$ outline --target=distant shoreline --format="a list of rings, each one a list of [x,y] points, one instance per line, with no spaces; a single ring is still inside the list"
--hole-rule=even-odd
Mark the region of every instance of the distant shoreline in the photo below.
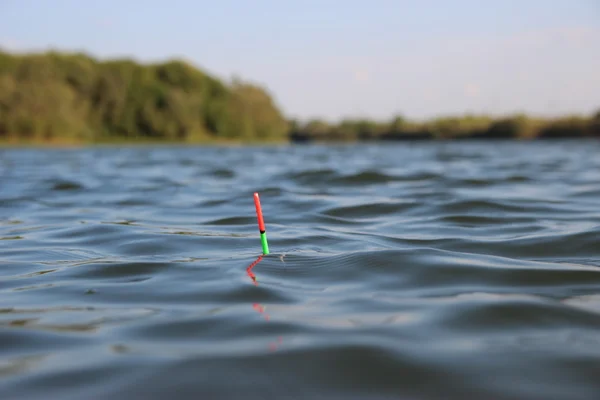
[[[515,139],[507,138],[450,138],[406,138],[385,140],[381,139],[363,140],[329,140],[325,139],[303,140],[263,141],[215,141],[193,142],[163,141],[142,141],[130,140],[95,142],[53,142],[33,141],[9,142],[0,140],[0,150],[21,149],[78,149],[91,148],[132,147],[136,148],[151,147],[247,147],[274,146],[303,145],[328,145],[345,144],[349,145],[372,144],[433,143],[449,143],[453,142],[472,143],[478,143],[519,142],[523,143],[544,142],[557,142],[596,141],[600,142],[600,137],[592,136],[584,137],[566,137]]]
[[[447,140],[511,140],[600,138],[600,111],[593,115],[571,115],[554,118],[537,118],[521,114],[498,117],[470,114],[440,117],[425,121],[413,121],[398,115],[386,122],[366,119],[347,119],[334,123],[321,120],[299,121],[288,119],[273,100],[267,89],[236,79],[231,82],[224,82],[183,61],[173,60],[157,64],[142,64],[126,59],[100,61],[85,54],[53,52],[14,55],[0,50],[0,147],[26,146],[69,147],[102,144],[147,144],[228,145],[323,142],[393,142]]]
[[[266,145],[285,145],[293,142],[286,140],[270,141],[216,140],[189,142],[185,141],[171,141],[159,140],[155,141],[147,140],[133,140],[79,141],[50,141],[34,140],[10,141],[0,140],[0,149],[23,148],[55,148],[59,149],[76,148],[103,147],[112,147],[122,145],[126,146],[143,147],[192,146],[236,147]]]
[[[312,121],[303,125],[296,124],[292,129],[289,135],[291,140],[295,142],[326,141],[357,141],[361,142],[378,141],[390,142],[395,141],[463,140],[512,140],[600,138],[600,111],[596,115],[588,117],[580,116],[571,116],[552,119],[536,119],[523,115],[510,116],[501,118],[492,118],[488,116],[476,115],[467,115],[455,117],[445,117],[423,122],[414,122],[398,117],[390,122],[381,122],[366,120],[346,120],[334,125],[321,121]]]

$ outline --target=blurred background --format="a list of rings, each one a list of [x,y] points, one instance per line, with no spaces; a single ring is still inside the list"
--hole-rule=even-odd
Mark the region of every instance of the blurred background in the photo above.
[[[70,0],[3,0],[0,4],[0,143],[73,144],[101,142],[276,142],[316,140],[373,140],[457,138],[536,138],[600,136],[600,4],[597,0],[417,1],[274,1],[207,1],[175,0],[167,4],[153,0],[85,2]]]

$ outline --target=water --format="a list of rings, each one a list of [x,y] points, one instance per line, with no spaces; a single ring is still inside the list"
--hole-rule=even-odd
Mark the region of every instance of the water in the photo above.
[[[131,147],[60,150],[2,150],[0,158],[0,399],[182,398],[307,399],[595,399],[600,394],[600,171],[599,142],[444,143],[236,148]],[[271,253],[248,270],[261,251],[252,194],[260,192]]]

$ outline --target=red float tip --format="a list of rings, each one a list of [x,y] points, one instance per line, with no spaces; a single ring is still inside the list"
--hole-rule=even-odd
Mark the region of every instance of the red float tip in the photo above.
[[[266,231],[265,228],[260,201],[258,193],[254,192],[254,200],[257,216],[258,223],[260,232],[263,233]]]

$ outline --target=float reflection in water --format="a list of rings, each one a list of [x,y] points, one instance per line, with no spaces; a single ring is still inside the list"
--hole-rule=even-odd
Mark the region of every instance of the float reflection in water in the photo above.
[[[258,285],[258,283],[255,275],[252,271],[253,268],[263,259],[263,255],[260,255],[254,262],[247,267],[246,271],[248,275],[252,280],[254,284],[254,285]]]
[[[248,266],[246,270],[247,274],[251,279],[254,285],[257,286],[258,282],[256,276],[253,272],[252,269],[263,259],[263,255],[260,255],[255,261]],[[253,309],[264,316],[265,321],[270,321],[270,316],[266,312],[266,306],[259,303],[253,303]],[[270,351],[276,351],[283,342],[283,339],[280,335],[275,341],[271,341],[268,345]]]

